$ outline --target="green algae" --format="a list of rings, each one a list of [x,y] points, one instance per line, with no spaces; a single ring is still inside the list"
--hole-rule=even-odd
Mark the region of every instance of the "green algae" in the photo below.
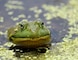
[[[77,3],[78,1],[76,0],[69,0],[68,4],[66,5],[65,6],[62,2],[61,7],[57,6],[50,5],[44,4],[41,6],[44,10],[44,11],[48,11],[47,12],[43,14],[44,18],[47,20],[47,24],[51,24],[50,20],[52,20],[54,18],[59,16],[60,17],[66,19],[69,23],[67,24],[71,27],[67,28],[69,29],[67,36],[66,34],[65,37],[63,39],[64,42],[56,43],[58,44],[54,45],[53,44],[52,42],[52,46],[50,50],[47,50],[47,52],[42,54],[33,52],[22,53],[21,55],[19,52],[20,56],[19,58],[14,55],[18,53],[13,52],[12,50],[8,50],[5,46],[9,47],[14,44],[10,42],[6,42],[4,45],[0,45],[0,57],[1,57],[0,59],[5,60],[12,60],[10,59],[15,60],[78,60],[78,53],[77,55],[78,51],[78,36],[73,39],[70,39],[73,37],[73,33],[74,34],[78,35],[78,26],[77,21],[78,23],[78,16],[77,18],[78,14],[77,15],[78,7],[78,3]],[[29,9],[30,11],[35,12],[35,18],[39,19],[39,15],[43,12],[40,8],[36,7],[33,8],[33,7]],[[13,7],[13,5],[15,2],[12,3],[11,1],[12,4],[5,5],[7,9],[24,9],[24,7],[20,6],[16,6],[15,8],[15,4]],[[11,11],[10,13],[9,11],[9,15],[12,15]],[[49,25],[48,27],[50,28],[53,27]],[[21,1],[19,4],[20,5],[22,5]],[[1,31],[0,34],[3,34]],[[19,19],[14,19],[17,20]],[[19,17],[21,17],[20,15]],[[22,17],[24,17],[23,15]]]

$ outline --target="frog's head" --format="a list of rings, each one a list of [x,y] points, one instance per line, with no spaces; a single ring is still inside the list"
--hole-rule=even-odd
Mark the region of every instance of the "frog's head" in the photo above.
[[[44,24],[43,22],[39,21],[29,21],[31,22],[26,21],[22,21],[20,22],[16,25],[15,26],[10,28],[9,30],[8,28],[8,37],[10,41],[12,37],[15,38],[33,38],[31,39],[35,38],[38,38],[46,36],[50,36],[50,32]]]

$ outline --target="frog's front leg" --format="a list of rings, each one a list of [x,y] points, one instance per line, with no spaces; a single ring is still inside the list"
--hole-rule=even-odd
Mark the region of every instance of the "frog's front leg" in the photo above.
[[[37,51],[37,52],[41,53],[45,53],[47,49],[50,49],[51,45],[52,44],[47,44],[47,45],[40,47],[36,49]]]
[[[40,53],[45,53],[47,49],[44,47],[40,47],[35,50]]]

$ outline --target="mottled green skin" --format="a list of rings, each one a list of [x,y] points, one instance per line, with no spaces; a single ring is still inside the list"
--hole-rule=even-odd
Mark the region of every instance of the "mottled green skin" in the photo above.
[[[43,22],[39,21],[29,21],[31,22],[26,21],[22,21],[17,24],[19,25],[15,25],[15,26],[10,28],[9,30],[8,28],[8,34],[7,32],[8,36],[8,39],[14,43],[17,44],[21,45],[30,46],[31,47],[32,46],[36,46],[34,45],[40,46],[46,44],[48,44],[50,41],[50,32],[44,24]],[[32,42],[33,42],[33,43],[32,44]],[[28,45],[28,43],[29,43],[29,44]]]
[[[27,21],[22,21],[22,22],[20,22],[19,24],[14,27],[14,29],[11,28],[12,30],[11,33],[10,32],[11,36],[10,37],[15,37],[15,38],[37,38],[37,37],[42,37],[42,36],[50,35],[50,31],[44,26],[44,23],[40,21],[28,22]],[[13,31],[13,30],[15,30]],[[14,32],[14,31],[16,31]],[[13,32],[13,33],[12,32]]]

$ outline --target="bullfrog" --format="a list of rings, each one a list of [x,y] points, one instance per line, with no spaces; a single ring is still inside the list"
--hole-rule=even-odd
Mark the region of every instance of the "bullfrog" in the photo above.
[[[22,21],[17,24],[9,28],[7,31],[8,40],[14,43],[14,44],[28,48],[40,48],[41,49],[45,47],[49,47],[47,46],[51,43],[51,39],[49,38],[51,38],[51,34],[50,31],[45,25],[42,21]]]

